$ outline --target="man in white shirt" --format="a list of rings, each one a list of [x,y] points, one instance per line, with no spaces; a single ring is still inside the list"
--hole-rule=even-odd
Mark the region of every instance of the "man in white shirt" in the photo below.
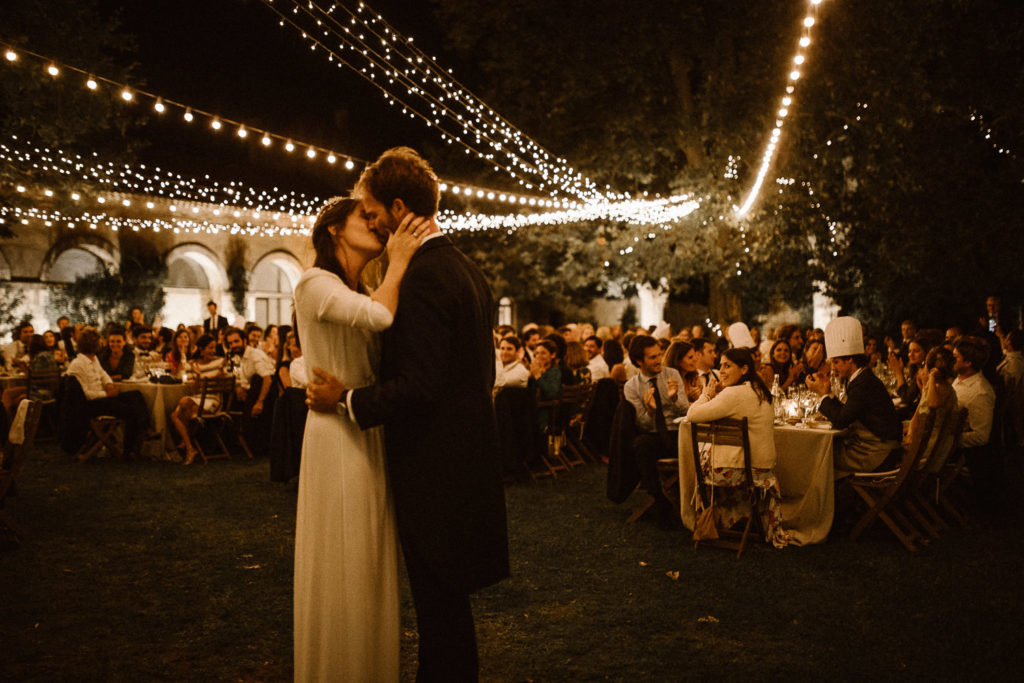
[[[681,391],[682,380],[676,369],[664,367],[662,363],[663,353],[657,340],[647,335],[634,338],[630,344],[629,355],[639,372],[624,385],[624,398],[634,407],[637,433],[633,446],[644,486],[654,499],[659,526],[671,528],[680,524],[680,511],[663,495],[657,470],[657,460],[678,457],[678,426],[675,419],[686,415],[689,405],[685,392]]]
[[[12,335],[13,341],[3,348],[3,356],[7,371],[18,371],[27,372],[29,345],[34,334],[34,326],[28,322],[24,322],[16,327]]]
[[[998,509],[1001,472],[1001,453],[990,444],[996,399],[995,391],[981,371],[988,359],[989,349],[987,342],[977,337],[965,336],[955,343],[953,352],[957,377],[952,384],[960,406],[968,409],[967,423],[960,442],[974,483],[979,507],[993,513]]]
[[[589,357],[588,367],[591,373],[591,377],[593,382],[610,377],[610,373],[607,363],[603,357],[602,352],[603,341],[598,337],[592,335],[585,340],[584,344],[584,348]]]
[[[139,391],[120,391],[102,367],[96,355],[99,350],[100,336],[95,328],[87,327],[82,331],[78,345],[78,355],[70,362],[66,375],[76,378],[81,386],[86,399],[86,409],[89,416],[112,415],[123,420],[125,424],[124,431],[125,455],[131,458],[139,455],[147,431],[150,425],[150,414],[144,398]]]
[[[225,335],[225,344],[227,345],[229,362],[236,377],[236,398],[244,404],[242,429],[250,449],[256,454],[264,453],[269,440],[273,409],[273,399],[269,399],[275,368],[273,360],[260,348],[246,345],[242,331],[235,328],[229,328]]]
[[[521,341],[516,336],[507,336],[500,341],[496,359],[496,373],[494,387],[495,394],[502,389],[509,387],[519,387],[523,388],[527,386],[530,375],[529,369],[518,358],[518,354],[521,347]]]
[[[708,384],[709,379],[714,378],[717,382],[719,379],[719,375],[717,370],[715,370],[716,354],[714,348],[714,344],[708,340],[703,338],[695,338],[690,342],[694,348],[694,352],[696,357],[698,374],[705,386]]]

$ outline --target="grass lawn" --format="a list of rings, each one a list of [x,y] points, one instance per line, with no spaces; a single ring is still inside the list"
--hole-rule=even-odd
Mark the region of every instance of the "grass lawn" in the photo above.
[[[475,600],[483,679],[497,681],[637,681],[811,679],[1017,680],[1024,660],[1024,539],[1020,535],[1021,503],[1003,522],[953,530],[914,556],[879,526],[854,543],[843,538],[821,545],[775,551],[757,543],[739,562],[727,550],[692,550],[687,531],[661,531],[651,521],[625,525],[629,505],[615,506],[604,497],[604,467],[592,465],[553,481],[507,488],[514,578],[479,593]],[[51,445],[44,443],[27,463],[8,509],[32,534],[20,549],[0,553],[0,681],[283,681],[291,679],[291,584],[296,485],[270,483],[266,460],[221,462],[189,466],[152,462],[124,463],[107,459],[77,465]],[[415,620],[407,591],[403,598],[403,679],[412,681],[415,670]]]

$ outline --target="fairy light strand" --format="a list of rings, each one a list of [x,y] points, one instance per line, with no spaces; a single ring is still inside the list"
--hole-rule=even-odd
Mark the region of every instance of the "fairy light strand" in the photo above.
[[[792,59],[785,94],[781,97],[774,127],[770,134],[770,138],[762,157],[761,164],[754,182],[745,200],[733,210],[740,218],[746,215],[756,200],[773,161],[781,136],[785,121],[792,107],[797,83],[801,77],[803,67],[807,58],[807,49],[811,44],[811,30],[817,21],[818,7],[823,0],[809,0],[808,11],[802,22],[802,33],[796,53]]]

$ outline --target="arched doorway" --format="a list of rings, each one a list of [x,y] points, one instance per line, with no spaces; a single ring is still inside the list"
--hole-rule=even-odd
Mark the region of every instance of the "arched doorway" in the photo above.
[[[165,326],[174,327],[179,323],[198,324],[207,316],[206,303],[210,300],[217,302],[220,313],[229,317],[233,310],[229,298],[224,295],[228,288],[228,280],[225,268],[216,253],[199,243],[180,244],[166,253],[165,260],[168,272],[165,288],[166,298],[162,316]]]
[[[272,324],[290,324],[293,307],[293,293],[302,271],[302,266],[296,257],[285,251],[274,251],[263,256],[256,264],[251,273],[249,288],[249,318],[262,327]]]
[[[44,282],[69,283],[86,275],[116,273],[119,267],[118,263],[119,255],[114,247],[102,239],[89,236],[63,239],[52,247],[41,267],[40,280]]]

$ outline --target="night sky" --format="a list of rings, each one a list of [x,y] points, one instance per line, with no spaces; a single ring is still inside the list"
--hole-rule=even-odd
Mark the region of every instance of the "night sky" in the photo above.
[[[104,9],[121,12],[124,32],[135,36],[138,46],[135,72],[150,92],[248,124],[369,160],[391,146],[406,144],[429,154],[431,147],[441,144],[435,132],[403,116],[385,102],[378,90],[350,71],[329,64],[323,52],[313,52],[292,27],[279,27],[276,15],[259,0],[147,0],[143,2],[105,2]],[[287,155],[280,149],[264,150],[253,137],[242,143],[228,129],[215,134],[205,126],[180,124],[180,112],[169,122],[152,116],[138,134],[150,143],[140,154],[140,160],[188,175],[201,176],[206,172],[219,181],[240,180],[259,187],[278,186],[321,195],[343,191],[351,186],[359,173],[304,160],[299,154]],[[377,1],[370,5],[400,32],[413,36],[420,47],[439,57],[441,65],[458,68],[443,52],[442,34],[426,2]],[[472,163],[465,169],[437,167],[440,175],[458,178],[461,172],[475,173]]]

